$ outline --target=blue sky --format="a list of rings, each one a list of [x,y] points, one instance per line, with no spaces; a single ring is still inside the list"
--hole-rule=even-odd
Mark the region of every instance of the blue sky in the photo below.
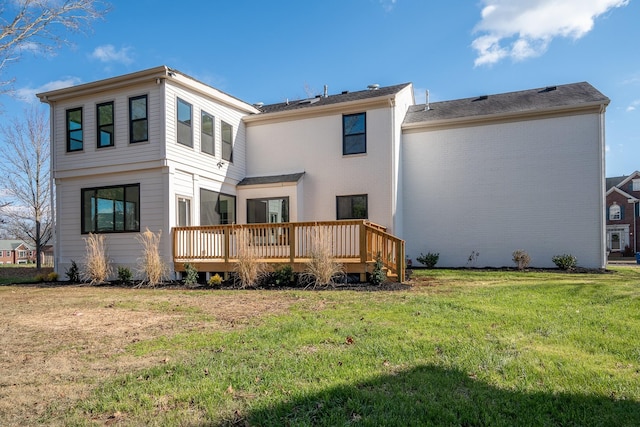
[[[15,77],[13,96],[1,95],[4,119],[21,114],[30,103],[37,103],[34,93],[119,75],[165,64],[248,102],[273,103],[320,93],[327,84],[330,94],[363,89],[369,84],[390,85],[412,81],[418,102],[423,102],[428,88],[431,102],[583,81],[588,81],[612,100],[607,112],[607,176],[627,175],[640,167],[640,0],[341,0],[223,1],[187,0],[164,2],[153,0],[111,0],[112,11],[102,21],[94,22],[92,32],[71,35],[72,45],[58,50],[55,55],[27,54],[3,70],[3,79]]]

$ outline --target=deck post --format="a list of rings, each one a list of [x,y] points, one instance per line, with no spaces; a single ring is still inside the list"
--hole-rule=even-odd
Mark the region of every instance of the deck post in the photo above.
[[[366,281],[367,265],[367,254],[368,250],[367,245],[368,240],[367,237],[367,228],[365,224],[365,221],[361,221],[359,228],[360,231],[359,236],[360,262],[365,266],[364,269],[365,271],[360,273],[360,281],[364,282]]]
[[[289,235],[290,257],[290,261],[292,269],[294,267],[295,259],[295,255],[296,249],[295,244],[296,240],[295,229],[296,229],[294,223],[289,223]]]
[[[224,259],[225,265],[228,265],[229,261],[230,243],[230,233],[231,227],[225,227],[224,230]],[[224,274],[224,279],[227,280],[229,279],[229,273],[226,268]]]

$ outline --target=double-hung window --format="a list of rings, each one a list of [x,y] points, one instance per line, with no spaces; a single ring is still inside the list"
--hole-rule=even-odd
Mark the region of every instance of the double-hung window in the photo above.
[[[622,211],[621,206],[615,203],[609,207],[609,220],[621,220],[622,218]]]
[[[221,123],[222,154],[222,159],[233,163],[233,126],[223,121]]]
[[[192,105],[179,98],[177,100],[177,139],[178,143],[191,147],[193,147],[192,118]]]
[[[70,109],[66,111],[66,120],[67,142],[67,152],[79,151],[83,150],[83,111],[81,107],[80,108]]]
[[[141,96],[133,97],[129,99],[129,127],[130,143],[134,143],[148,141],[148,114],[147,95],[143,95]]]
[[[360,113],[356,114],[343,115],[343,155],[359,154],[366,153],[366,113]]]
[[[356,219],[368,219],[368,196],[365,194],[357,195],[337,196],[337,220]]]
[[[97,105],[97,109],[96,113],[97,119],[97,148],[109,147],[114,146],[114,102],[105,102]]]
[[[82,208],[81,225],[82,233],[140,232],[140,184],[130,184],[130,185],[114,186],[95,188],[86,188],[81,190],[81,204]]]
[[[206,112],[202,111],[201,114],[201,151],[213,155],[215,155],[214,133],[215,129],[214,124],[214,117]]]
[[[236,197],[213,191],[204,189],[200,189],[200,225],[209,225],[232,224],[236,222]]]

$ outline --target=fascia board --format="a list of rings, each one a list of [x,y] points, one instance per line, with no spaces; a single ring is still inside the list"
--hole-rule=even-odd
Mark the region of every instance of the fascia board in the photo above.
[[[365,99],[367,100],[357,100],[337,103],[324,106],[320,106],[293,110],[269,113],[262,113],[243,117],[243,120],[247,125],[264,124],[324,116],[337,113],[344,114],[354,113],[369,109],[385,107],[389,107],[396,94],[392,94],[387,96]]]
[[[453,128],[513,122],[525,120],[532,120],[583,114],[603,113],[608,103],[597,102],[593,103],[582,104],[578,106],[563,106],[552,108],[522,112],[504,113],[487,115],[462,117],[458,118],[429,121],[425,121],[413,123],[406,123],[402,125],[402,131],[413,132],[424,130],[437,130]]]

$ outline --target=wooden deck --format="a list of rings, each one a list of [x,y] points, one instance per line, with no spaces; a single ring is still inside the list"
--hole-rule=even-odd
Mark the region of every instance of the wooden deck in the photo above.
[[[377,256],[379,255],[390,279],[403,281],[405,272],[405,262],[404,241],[386,232],[385,228],[365,220],[344,220],[337,221],[260,224],[174,227],[172,231],[173,245],[173,258],[176,271],[184,272],[184,263],[191,263],[199,272],[220,273],[226,274],[234,270],[237,259],[239,230],[248,230],[252,249],[261,262],[274,265],[283,264],[290,264],[296,272],[303,272],[310,257],[309,251],[313,246],[313,239],[320,235],[329,240],[333,258],[342,264],[346,273],[358,273],[363,281],[372,270]]]

